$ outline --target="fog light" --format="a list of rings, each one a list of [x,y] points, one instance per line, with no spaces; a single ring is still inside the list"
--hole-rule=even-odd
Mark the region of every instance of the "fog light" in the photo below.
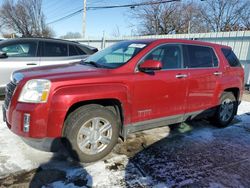
[[[30,124],[30,114],[25,113],[24,116],[23,132],[29,132]]]

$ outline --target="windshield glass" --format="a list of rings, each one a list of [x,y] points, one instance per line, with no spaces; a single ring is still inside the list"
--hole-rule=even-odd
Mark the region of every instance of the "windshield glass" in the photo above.
[[[83,63],[84,64],[89,64],[93,65],[97,67],[112,68],[116,68],[121,66],[125,64],[132,58],[148,45],[148,43],[144,42],[125,41],[123,42],[119,42],[111,46],[88,57]]]

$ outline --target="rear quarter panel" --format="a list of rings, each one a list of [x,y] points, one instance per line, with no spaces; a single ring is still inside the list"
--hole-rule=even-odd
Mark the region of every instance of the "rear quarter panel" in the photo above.
[[[221,51],[221,48],[223,47],[217,46],[215,49],[217,54],[219,58],[220,63],[222,68],[222,72],[223,72],[222,76],[218,76],[214,96],[214,104],[218,104],[219,102],[220,97],[225,90],[232,88],[238,88],[240,92],[238,101],[239,99],[240,101],[243,93],[244,83],[244,71],[242,67],[232,67],[228,64],[227,59],[226,59]]]

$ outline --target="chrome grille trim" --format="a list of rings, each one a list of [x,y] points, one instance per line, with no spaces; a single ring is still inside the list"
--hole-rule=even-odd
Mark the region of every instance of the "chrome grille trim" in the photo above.
[[[6,90],[4,103],[5,109],[8,109],[9,107],[10,102],[12,98],[14,92],[16,88],[16,84],[15,84],[12,82],[11,81],[8,85],[7,83]]]

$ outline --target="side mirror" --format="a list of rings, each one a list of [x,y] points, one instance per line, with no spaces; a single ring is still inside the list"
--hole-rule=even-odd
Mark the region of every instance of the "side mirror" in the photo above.
[[[143,72],[151,71],[160,70],[162,69],[162,63],[160,61],[152,60],[147,60],[145,61],[141,64],[139,66],[139,70]]]
[[[0,50],[0,58],[7,58],[8,57],[6,52],[1,52]]]

